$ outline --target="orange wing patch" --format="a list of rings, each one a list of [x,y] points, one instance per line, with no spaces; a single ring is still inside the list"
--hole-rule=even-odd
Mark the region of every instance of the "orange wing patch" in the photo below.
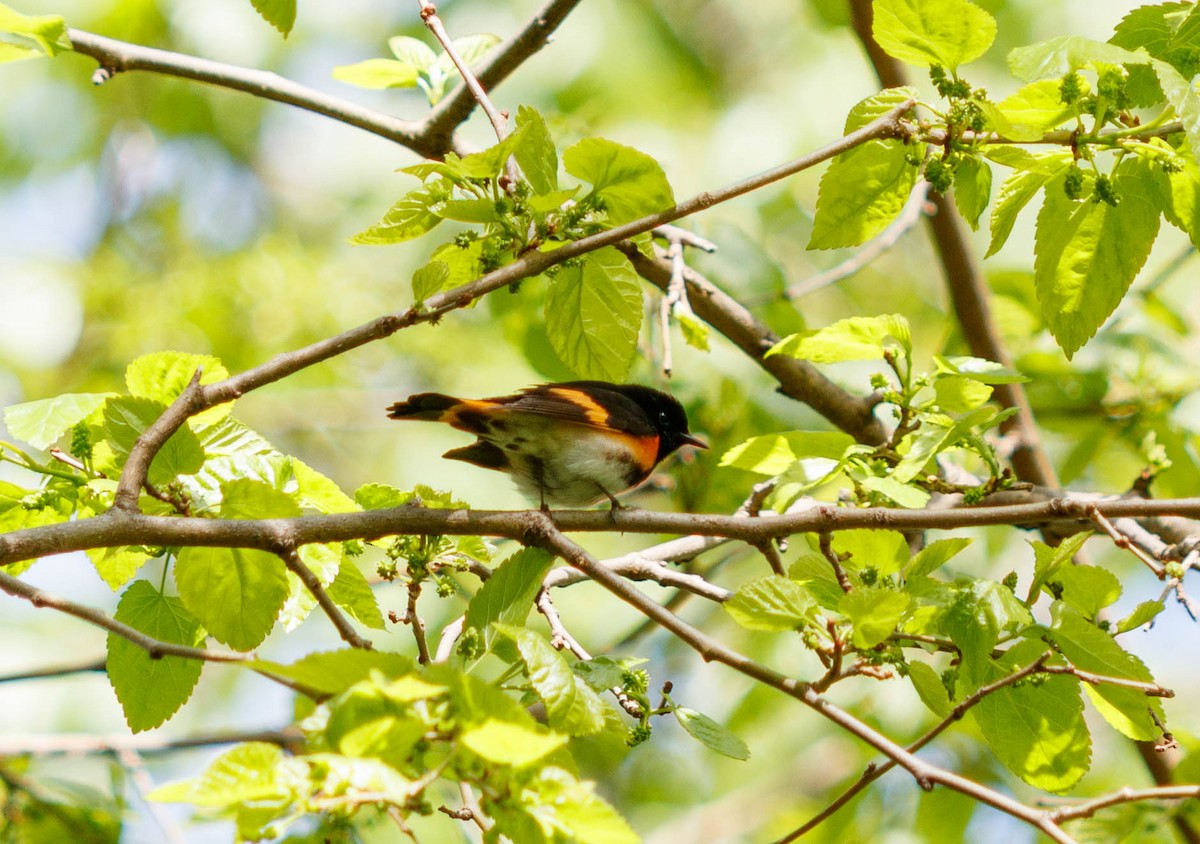
[[[585,392],[575,389],[556,387],[548,391],[582,409],[588,423],[597,427],[604,428],[609,428],[610,413]]]
[[[445,423],[456,429],[478,434],[484,432],[488,427],[487,420],[488,412],[494,408],[501,406],[499,402],[483,399],[461,399],[456,404],[445,410],[437,420]]]

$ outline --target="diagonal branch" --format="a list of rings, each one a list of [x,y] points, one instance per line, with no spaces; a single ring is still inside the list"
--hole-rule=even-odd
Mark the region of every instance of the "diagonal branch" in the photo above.
[[[374,649],[371,641],[361,636],[333,600],[314,572],[303,562],[296,550],[292,549],[279,554],[289,571],[296,575],[304,586],[312,595],[344,641],[353,647],[368,650]]]

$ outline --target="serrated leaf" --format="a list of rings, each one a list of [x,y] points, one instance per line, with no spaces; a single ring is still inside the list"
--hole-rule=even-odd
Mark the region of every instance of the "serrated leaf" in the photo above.
[[[993,391],[991,386],[963,376],[952,375],[936,379],[933,385],[936,396],[936,404],[946,413],[957,414],[975,410],[985,404],[990,398]]]
[[[1026,85],[996,104],[996,108],[1010,124],[1006,137],[1015,141],[1036,141],[1047,131],[1055,128],[1075,115],[1076,109],[1062,102],[1060,95],[1061,80],[1057,79],[1043,79]]]
[[[408,64],[419,71],[432,66],[437,60],[437,54],[423,42],[417,39],[406,36],[394,36],[388,40],[389,48],[397,60]]]
[[[13,405],[4,409],[4,424],[10,434],[38,449],[46,449],[79,422],[85,419],[105,404],[108,399],[114,397],[114,393],[65,394],[50,398]]]
[[[1129,12],[1116,26],[1110,43],[1128,49],[1144,47],[1150,55],[1169,63],[1188,80],[1196,75],[1200,46],[1200,15],[1192,3],[1167,2],[1139,7]]]
[[[539,196],[558,192],[558,159],[556,149],[548,127],[541,114],[531,107],[522,105],[517,108],[516,123],[517,127],[527,127],[521,142],[514,151],[517,162],[533,190]],[[562,203],[558,201],[554,208],[560,207]]]
[[[1083,708],[1077,681],[1067,676],[1047,676],[1037,685],[1027,683],[1006,686],[982,698],[971,711],[986,741],[1001,762],[1024,781],[1037,788],[1052,792],[1063,792],[1074,786],[1089,770],[1091,757],[1091,737],[1083,715]],[[1041,648],[1040,644],[1031,642],[1034,652]],[[1004,675],[998,671],[993,679],[999,679]]]
[[[148,795],[148,799],[163,802],[191,802],[198,806],[222,807],[261,800],[276,800],[287,796],[287,789],[279,783],[279,777],[284,768],[284,756],[281,747],[263,742],[247,742],[236,746],[222,754],[195,780],[169,784],[156,789]]]
[[[687,733],[713,751],[734,759],[744,761],[750,759],[750,750],[741,738],[711,718],[695,710],[683,707],[677,707],[672,711],[677,720]]]
[[[990,199],[992,176],[991,168],[977,157],[967,157],[959,165],[954,172],[953,197],[960,214],[973,230],[978,230],[978,221]]]
[[[1019,213],[1038,191],[1064,173],[1071,165],[1070,154],[1054,152],[1038,157],[1038,162],[1046,166],[1040,166],[1035,169],[1021,170],[1010,174],[1001,187],[991,215],[991,240],[985,258],[999,251],[1008,239]]]
[[[1035,555],[1034,579],[1030,587],[1029,598],[1030,604],[1035,599],[1042,586],[1054,577],[1062,566],[1069,563],[1091,536],[1091,531],[1083,531],[1069,537],[1055,548],[1035,540],[1030,543]]]
[[[930,543],[913,556],[905,571],[906,578],[927,577],[971,544],[971,539],[958,537],[936,540]]]
[[[840,531],[832,539],[832,549],[840,555],[850,555],[842,564],[857,571],[870,567],[883,576],[898,573],[903,566],[909,562],[909,551],[907,542],[902,534],[891,530],[876,530],[857,529]]]
[[[1162,601],[1152,600],[1139,603],[1132,612],[1117,624],[1116,630],[1117,634],[1124,633],[1150,623],[1165,609],[1165,605]]]
[[[489,51],[501,41],[499,36],[489,33],[478,33],[455,38],[450,44],[469,69],[479,63]],[[458,75],[458,71],[448,53],[442,53],[437,59],[435,65],[448,77],[454,77]]]
[[[996,21],[990,14],[967,0],[874,0],[873,36],[886,53],[902,61],[921,66],[940,65],[952,70],[983,55],[991,45],[996,35]]]
[[[939,372],[949,372],[989,385],[1026,382],[1031,379],[1015,370],[998,363],[981,358],[965,356],[943,356],[935,355],[933,358]]]
[[[204,625],[217,640],[239,650],[249,650],[259,645],[272,628],[288,595],[287,572],[278,557],[263,551],[248,549],[186,547],[181,550],[173,570],[178,592],[185,605]]]
[[[296,15],[296,0],[251,0],[252,5],[264,19],[286,37],[294,26]]]
[[[886,88],[878,93],[865,98],[854,105],[848,114],[844,126],[843,133],[847,135],[886,114],[907,101],[919,98],[919,91],[913,86],[899,86],[901,87]]]
[[[352,243],[364,245],[385,245],[403,242],[420,236],[435,228],[443,219],[430,209],[447,198],[444,192],[422,188],[410,192],[393,205],[379,222],[369,227],[351,238]]]
[[[107,639],[106,670],[130,729],[135,733],[159,726],[169,718],[189,699],[201,673],[202,661],[172,656],[152,658],[148,652],[122,637],[110,632]],[[205,633],[199,622],[184,607],[179,599],[163,595],[147,580],[137,580],[127,588],[118,604],[114,618],[159,641],[195,647],[203,643]]]
[[[331,74],[334,79],[365,89],[380,89],[416,87],[419,73],[412,65],[392,59],[372,58],[353,64],[334,67]]]
[[[776,575],[765,575],[743,584],[731,598],[723,604],[724,609],[742,626],[750,630],[779,631],[794,630],[810,624],[817,610],[816,600],[803,584],[794,580]]]
[[[114,397],[104,404],[104,434],[119,465],[123,465],[139,436],[155,422],[166,410],[166,405],[149,399],[128,397]],[[198,472],[204,464],[205,456],[197,435],[186,425],[176,430],[154,457],[148,472],[148,480],[157,486],[164,485],[180,476]]]
[[[477,629],[483,634],[485,644],[489,646],[495,639],[495,633],[490,626],[494,623],[512,626],[523,626],[544,578],[554,561],[554,557],[538,548],[526,548],[514,554],[498,566],[467,605],[465,626]]]
[[[514,640],[536,693],[546,705],[550,728],[572,736],[592,735],[604,728],[607,706],[583,679],[575,674],[561,653],[553,648],[540,634],[525,628],[497,624],[498,630]]]
[[[1024,47],[1016,48],[1008,54],[1007,63],[1011,73],[1023,82],[1033,82],[1039,80],[1059,77],[1097,62],[1114,65],[1137,64],[1148,64],[1151,60],[1151,56],[1142,49],[1132,51],[1103,42],[1096,41],[1080,36],[1059,36],[1048,40]]]
[[[413,661],[398,653],[347,648],[340,650],[310,653],[294,663],[287,665],[271,661],[255,660],[242,662],[237,665],[268,676],[279,677],[297,684],[312,693],[325,696],[337,695],[369,677],[372,672],[381,672],[386,679],[400,677],[416,670]]]
[[[708,325],[691,315],[685,313],[675,314],[674,318],[681,330],[685,343],[693,348],[706,352],[710,351],[709,340],[710,330]]]
[[[152,399],[168,406],[185,390],[198,368],[202,372],[200,382],[203,386],[229,378],[229,372],[219,359],[213,356],[173,351],[160,351],[141,356],[130,363],[125,372],[125,381],[130,394],[137,397]],[[233,402],[227,402],[198,413],[190,419],[190,424],[196,427],[211,425],[228,415],[232,410]]]
[[[1190,78],[1185,78],[1173,67],[1165,62],[1153,60],[1150,63],[1157,77],[1165,97],[1176,113],[1185,130],[1193,155],[1200,151],[1200,96]]]
[[[922,509],[929,501],[932,495],[927,491],[918,487],[889,476],[867,476],[858,481],[859,486],[882,495],[889,499],[898,506],[911,509]]]
[[[1159,228],[1159,209],[1151,190],[1151,165],[1138,156],[1130,156],[1117,165],[1112,184],[1120,202],[1114,207],[1105,202],[1073,201],[1065,195],[1059,179],[1047,186],[1046,199],[1038,216],[1035,238],[1035,283],[1044,320],[1068,359],[1091,338],[1120,302],[1148,256]]]
[[[946,717],[952,710],[953,706],[945,686],[940,677],[931,666],[923,662],[911,661],[908,664],[908,676],[919,696],[928,709],[940,718]]]
[[[386,626],[375,595],[366,578],[352,559],[347,556],[343,556],[335,578],[327,589],[330,598],[353,618],[369,628],[377,630],[385,630]]]
[[[821,329],[786,337],[768,351],[766,355],[783,354],[817,363],[836,363],[848,361],[881,359],[893,339],[905,352],[911,354],[911,334],[907,318],[898,314],[872,317],[853,317],[841,320]]]
[[[1090,620],[1097,618],[1101,610],[1118,600],[1122,592],[1121,582],[1112,572],[1100,567],[1089,565],[1063,565],[1051,579],[1062,585],[1061,597],[1063,601],[1077,610]]]
[[[839,612],[849,620],[853,627],[853,644],[857,648],[865,650],[873,648],[888,638],[895,630],[909,605],[910,599],[907,593],[872,587],[860,587],[843,595],[839,603]]]
[[[87,549],[86,553],[98,573],[108,586],[115,591],[126,584],[149,558],[144,547],[136,546],[117,546]]]
[[[806,553],[798,556],[788,569],[788,578],[802,583],[824,609],[836,610],[844,593],[837,581],[829,561],[820,553]]]
[[[814,431],[794,431],[754,437],[729,449],[721,458],[719,465],[723,467],[728,466],[771,476],[780,474],[798,460],[817,457],[838,460],[842,458],[846,450],[855,444],[853,437],[842,432]]]
[[[525,726],[489,718],[479,726],[463,731],[460,735],[460,740],[463,745],[487,761],[499,764],[520,767],[531,764],[563,746],[567,740],[566,736],[537,728]]]
[[[440,260],[433,260],[413,273],[412,284],[414,299],[418,304],[445,288],[450,275],[450,268],[446,263]]]
[[[673,191],[659,163],[652,157],[633,148],[603,138],[585,138],[563,152],[563,166],[569,174],[592,185],[591,194],[603,200],[611,225],[616,226],[674,207]]]
[[[1140,659],[1126,651],[1106,632],[1084,619],[1077,611],[1061,602],[1057,602],[1051,607],[1054,620],[1050,634],[1062,653],[1073,665],[1082,670],[1102,675],[1150,683],[1154,680]],[[1160,734],[1151,713],[1161,722],[1165,721],[1160,700],[1134,689],[1106,684],[1092,685],[1084,683],[1084,688],[1099,712],[1113,727],[1131,739],[1143,741],[1153,740]]]
[[[552,279],[548,287],[545,308],[545,322],[548,339],[562,362],[580,377],[622,381],[632,361],[642,320],[642,293],[637,274],[625,256],[611,246],[583,256],[578,266],[565,267]]]
[[[17,51],[9,50],[7,56],[0,56],[0,61],[29,57],[40,53],[47,56],[53,56],[73,48],[67,33],[67,27],[63,17],[58,15],[45,15],[37,16],[21,14],[4,4],[0,4],[0,32],[17,36],[21,43],[5,45]]]
[[[908,160],[908,152],[904,144],[897,140],[872,140],[836,157],[822,176],[819,187],[816,213],[807,249],[830,249],[860,245],[881,232],[899,215],[907,202],[917,178],[919,168]]]

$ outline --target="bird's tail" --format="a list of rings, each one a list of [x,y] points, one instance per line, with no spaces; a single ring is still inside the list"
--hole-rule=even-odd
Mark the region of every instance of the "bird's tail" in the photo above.
[[[394,403],[387,409],[389,418],[398,420],[411,419],[434,421],[441,421],[448,410],[460,404],[461,400],[438,393],[422,393],[410,397],[405,401]]]

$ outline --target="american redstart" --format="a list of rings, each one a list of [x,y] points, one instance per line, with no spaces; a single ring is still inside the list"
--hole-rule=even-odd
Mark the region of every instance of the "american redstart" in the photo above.
[[[586,506],[607,497],[618,509],[617,495],[643,482],[661,460],[685,444],[706,448],[706,444],[689,433],[685,411],[673,396],[647,387],[594,381],[577,381],[528,387],[513,395],[480,399],[461,399],[435,393],[420,393],[388,407],[389,418],[439,421],[478,437],[473,444],[446,452],[443,457],[510,474],[522,492],[540,501],[541,505]]]

